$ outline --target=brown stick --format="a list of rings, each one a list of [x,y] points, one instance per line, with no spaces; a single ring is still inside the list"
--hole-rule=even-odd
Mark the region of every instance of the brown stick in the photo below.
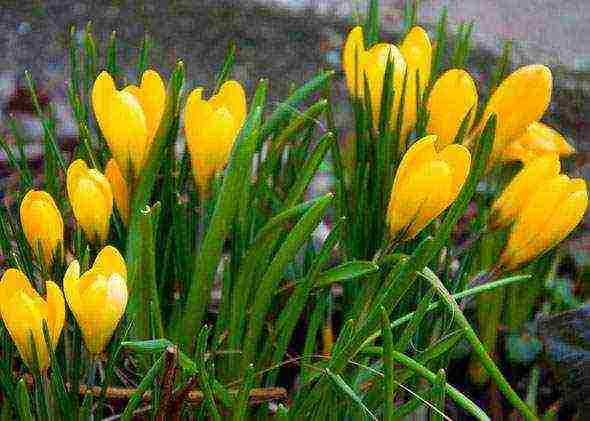
[[[279,387],[272,387],[268,388],[255,388],[251,390],[249,398],[249,405],[254,406],[266,402],[278,400],[285,401],[288,397],[286,389]],[[136,389],[131,388],[113,387],[107,387],[106,392],[106,398],[113,400],[128,400],[135,393]],[[185,402],[197,405],[203,401],[204,397],[203,393],[199,390],[192,389],[187,393]],[[79,394],[84,395],[88,393],[95,397],[100,396],[101,390],[101,386],[95,386],[89,387],[81,383],[79,390]],[[34,378],[29,374],[22,374],[29,386],[34,385]],[[151,394],[148,390],[142,397],[143,403],[151,402]],[[230,390],[230,394],[235,396],[239,392],[236,390]],[[69,382],[66,387],[70,387]]]

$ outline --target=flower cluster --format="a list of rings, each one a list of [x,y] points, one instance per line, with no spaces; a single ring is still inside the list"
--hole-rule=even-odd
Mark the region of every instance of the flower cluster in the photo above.
[[[450,69],[431,82],[432,47],[427,33],[419,26],[413,27],[404,38],[399,48],[392,44],[378,43],[366,50],[363,29],[359,26],[350,31],[343,49],[343,65],[348,89],[353,100],[369,99],[374,131],[379,130],[384,94],[393,95],[387,130],[400,129],[398,142],[403,145],[417,124],[418,109],[423,105],[427,118],[425,129],[427,136],[415,141],[408,149],[398,166],[391,192],[387,215],[390,236],[395,241],[405,241],[413,238],[456,199],[470,172],[471,156],[469,151],[492,116],[496,116],[495,136],[488,164],[488,169],[503,161],[521,161],[525,166],[494,204],[493,226],[512,227],[509,239],[501,259],[502,264],[511,270],[529,261],[563,240],[581,220],[587,208],[587,187],[583,179],[571,179],[566,175],[560,175],[559,159],[576,152],[555,129],[540,121],[550,102],[552,90],[552,73],[546,66],[536,64],[521,67],[505,78],[492,93],[477,120],[479,100],[476,83],[464,69]],[[393,70],[391,92],[385,92],[388,67]],[[455,143],[462,128],[464,132],[462,145]]]
[[[97,168],[90,168],[83,159],[74,160],[67,169],[66,189],[73,215],[89,243],[103,247],[108,241],[114,203],[125,226],[129,224],[132,193],[140,178],[163,115],[166,101],[166,90],[160,75],[151,69],[143,73],[140,86],[130,85],[119,91],[112,77],[105,70],[98,75],[92,91],[92,104],[97,122],[112,154],[105,167],[104,174]],[[128,299],[126,263],[118,250],[107,244],[98,254],[91,268],[83,273],[77,259],[70,263],[63,279],[63,295],[59,286],[52,281],[43,282],[46,294],[44,299],[20,269],[8,269],[0,282],[0,314],[24,361],[31,367],[34,361],[33,344],[39,369],[44,370],[49,366],[51,353],[44,338],[44,323],[49,330],[52,348],[57,345],[64,325],[66,301],[80,328],[90,355],[95,356],[103,351],[125,311]],[[246,116],[246,97],[242,87],[237,81],[228,81],[208,100],[202,99],[202,88],[197,88],[189,95],[185,109],[185,130],[188,150],[191,156],[196,185],[204,198],[209,194],[210,184],[215,173],[223,169]],[[46,191],[30,190],[23,198],[20,208],[20,218],[24,234],[33,251],[48,269],[55,261],[64,259],[64,224],[61,212],[52,196]]]

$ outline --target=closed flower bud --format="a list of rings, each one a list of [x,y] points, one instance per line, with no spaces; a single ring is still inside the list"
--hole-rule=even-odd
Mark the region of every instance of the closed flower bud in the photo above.
[[[63,246],[64,228],[62,217],[60,212],[50,194],[44,191],[30,190],[24,197],[20,206],[20,218],[23,231],[28,242],[31,247],[36,253],[40,251],[45,265],[50,266],[57,252],[62,250]]]
[[[105,71],[101,72],[95,81],[92,92],[92,102],[96,119],[114,157],[125,178],[129,181],[136,180],[144,164],[152,142],[161,120],[165,104],[166,93],[164,84],[158,73],[152,70],[147,70],[142,76],[140,87],[131,85],[122,90],[117,90],[112,77]]]
[[[508,241],[500,260],[502,265],[510,270],[515,269],[547,251],[566,238],[582,219],[586,211],[588,203],[588,196],[586,184],[583,179],[571,179],[566,175],[559,175],[537,184],[537,188],[519,212],[509,235]]]
[[[388,222],[391,236],[395,241],[399,239],[403,241],[412,239],[427,225],[438,216],[456,199],[466,180],[470,170],[470,153],[464,146],[455,144],[447,146],[438,153],[435,148],[436,136],[426,136],[415,143],[408,149],[401,162],[396,174],[388,208]]]
[[[57,285],[50,281],[46,282],[47,295],[46,299],[42,298],[32,286],[24,273],[16,269],[10,269],[5,272],[0,281],[0,312],[6,328],[13,340],[22,358],[29,367],[33,367],[33,350],[31,344],[31,334],[37,355],[39,368],[42,372],[47,369],[50,363],[50,352],[47,347],[42,324],[46,323],[53,348],[55,348],[59,340],[65,319],[65,306],[63,294]]]
[[[517,160],[526,163],[541,155],[553,154],[557,154],[562,157],[566,157],[575,153],[575,150],[558,131],[547,125],[540,122],[533,122],[527,129],[524,134],[514,141],[509,144],[503,152],[502,159],[506,161],[510,161]]]
[[[86,236],[88,241],[95,243],[104,243],[107,238],[109,230],[113,203],[113,195],[110,184],[105,176],[95,169],[89,169],[84,161],[79,159],[73,162],[69,167],[67,171],[67,190],[72,209],[77,222],[82,228]]]
[[[185,108],[184,126],[188,149],[190,154],[195,181],[200,193],[204,196],[209,195],[210,184],[215,173],[223,169],[229,157],[235,140],[245,120],[247,109],[245,93],[242,87],[238,82],[230,80],[224,83],[217,94],[206,100],[202,99],[202,88],[198,88],[192,91],[187,100]]]
[[[392,85],[395,93],[390,116],[390,124],[395,123],[399,110],[406,65],[404,58],[399,50],[395,45],[382,43],[374,45],[367,51],[364,47],[363,29],[359,26],[354,28],[348,35],[343,52],[343,65],[349,91],[352,96],[358,98],[365,98],[365,78],[366,78],[370,93],[370,100],[374,127],[378,128],[380,115],[385,72],[387,67],[388,59],[393,62],[394,69]]]
[[[523,167],[508,185],[492,206],[491,223],[491,227],[505,227],[511,224],[529,199],[533,195],[540,185],[553,178],[559,175],[561,167],[559,159],[557,155],[553,154],[540,157],[532,161]]]
[[[430,79],[432,55],[432,48],[430,40],[425,30],[419,26],[415,26],[408,33],[401,44],[400,49],[406,63],[407,79],[405,90],[405,94],[403,116],[401,130],[401,137],[405,140],[410,131],[414,128],[417,120],[417,113],[418,99],[423,97],[424,91]],[[402,95],[400,91],[395,94]]]
[[[113,246],[106,246],[99,253],[91,269],[80,276],[80,267],[77,261],[71,262],[64,277],[64,290],[67,302],[82,332],[87,349],[94,357],[103,351],[125,311],[128,298],[128,294],[126,281],[127,273],[125,262],[119,252]]]
[[[464,120],[470,112],[469,119],[465,128],[465,133],[469,133],[477,111],[478,97],[477,88],[469,73],[460,69],[451,69],[440,76],[434,84],[428,98],[427,107],[429,118],[426,129],[428,134],[437,135],[436,146],[439,150],[454,142]]]
[[[476,133],[480,133],[491,116],[495,114],[497,118],[495,137],[489,162],[490,167],[499,160],[508,144],[523,135],[530,124],[540,119],[548,107],[551,98],[552,88],[552,73],[545,65],[529,65],[520,68],[508,76],[493,93],[487,105]]]
[[[107,164],[105,170],[105,175],[110,184],[116,206],[123,222],[127,227],[129,218],[129,193],[127,184],[115,160],[114,159],[110,159]]]

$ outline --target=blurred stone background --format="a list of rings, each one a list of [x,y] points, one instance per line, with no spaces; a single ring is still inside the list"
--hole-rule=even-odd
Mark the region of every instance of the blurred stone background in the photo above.
[[[33,140],[41,138],[41,124],[31,115],[23,80],[24,69],[30,69],[45,99],[53,103],[59,118],[59,134],[65,142],[76,142],[76,131],[66,103],[65,86],[68,58],[65,48],[69,27],[75,25],[81,40],[84,26],[91,20],[101,55],[112,30],[116,30],[119,38],[120,62],[131,82],[135,82],[135,66],[141,40],[145,32],[149,33],[154,43],[150,62],[167,78],[177,58],[185,60],[189,88],[198,85],[211,86],[224,57],[230,40],[236,40],[238,51],[233,77],[243,81],[250,93],[258,78],[265,77],[270,80],[271,100],[276,101],[287,93],[291,82],[297,85],[314,75],[321,68],[333,68],[340,71],[340,48],[358,10],[365,12],[366,2],[362,0],[200,0],[148,1],[0,0],[0,133],[6,134],[7,116],[16,114]],[[463,21],[475,20],[474,47],[468,68],[483,87],[505,40],[514,40],[514,65],[535,62],[550,64],[555,76],[555,93],[546,121],[556,125],[579,151],[571,170],[575,174],[590,175],[590,64],[590,0],[422,0],[419,20],[434,38],[434,25],[443,7],[448,6],[451,32]],[[399,40],[404,0],[381,0],[383,38],[395,42]],[[343,82],[336,87],[340,111],[347,108]],[[337,111],[338,124],[343,128],[351,125],[349,114]],[[40,162],[39,147],[32,143],[30,150],[32,157]],[[10,174],[4,159],[0,159],[0,177]]]

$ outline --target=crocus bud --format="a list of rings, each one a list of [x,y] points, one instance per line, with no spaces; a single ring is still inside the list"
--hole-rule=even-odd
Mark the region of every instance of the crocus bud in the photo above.
[[[512,228],[504,251],[500,259],[500,263],[509,270],[515,269],[547,251],[566,238],[582,219],[586,211],[588,203],[588,195],[586,183],[583,179],[571,179],[566,175],[559,175],[538,183],[536,191],[532,194],[520,211]]]
[[[390,124],[395,124],[399,110],[406,66],[404,58],[399,50],[395,45],[382,43],[374,45],[369,50],[365,50],[362,27],[358,26],[349,32],[343,51],[343,66],[346,77],[348,89],[352,96],[358,98],[365,98],[365,77],[369,88],[374,127],[378,129],[381,110],[381,101],[383,90],[385,72],[387,67],[388,60],[393,61],[393,88],[395,93],[390,116]]]
[[[31,344],[31,335],[36,349],[39,369],[43,371],[47,369],[50,363],[50,353],[48,349],[43,330],[43,321],[47,324],[52,346],[55,348],[59,340],[65,319],[65,306],[63,294],[57,285],[50,281],[46,282],[47,296],[44,300],[32,286],[25,274],[16,269],[8,269],[0,281],[0,313],[7,329],[25,363],[31,368],[33,364],[33,350]]]
[[[94,169],[89,169],[84,161],[80,159],[73,162],[69,167],[67,171],[67,190],[73,212],[77,222],[82,228],[86,236],[88,241],[95,243],[104,243],[108,235],[110,224],[110,218],[112,213],[113,197],[111,187],[106,177],[101,173]]]
[[[431,135],[423,138],[414,143],[408,150],[402,160],[396,174],[388,208],[388,221],[391,237],[395,240],[409,240],[416,236],[421,230],[440,214],[456,199],[466,180],[470,170],[470,153],[464,146],[456,144],[450,145],[438,152],[435,148],[436,136]]]
[[[206,100],[202,99],[202,88],[198,88],[192,91],[187,100],[185,108],[184,126],[188,149],[190,153],[195,181],[201,195],[205,196],[209,194],[210,183],[215,173],[224,167],[229,157],[235,140],[245,120],[247,109],[245,93],[239,82],[231,80],[224,83],[217,94]]]
[[[430,40],[425,30],[419,26],[415,26],[409,32],[404,39],[400,47],[400,50],[406,62],[407,80],[405,89],[405,93],[403,115],[401,130],[401,136],[404,141],[410,132],[414,127],[417,120],[417,112],[418,100],[422,98],[426,87],[430,79],[432,55],[432,48]],[[402,95],[400,90],[396,95]]]
[[[114,159],[110,159],[107,164],[105,170],[105,175],[109,182],[113,193],[115,204],[123,222],[126,226],[128,225],[129,213],[129,193],[127,184],[115,160]]]
[[[548,107],[551,98],[552,88],[552,75],[550,69],[543,65],[529,65],[520,68],[508,76],[493,93],[486,107],[476,133],[481,133],[490,116],[497,115],[497,122],[495,134],[495,138],[490,157],[489,164],[491,166],[498,161],[508,144],[523,135],[530,124],[540,119]]]
[[[57,251],[62,249],[64,231],[64,227],[62,217],[51,195],[44,191],[30,190],[24,197],[20,206],[20,218],[22,227],[26,238],[29,244],[34,251],[43,253],[40,257],[49,268],[52,263]]]
[[[511,224],[530,198],[536,191],[540,185],[559,175],[560,171],[560,162],[557,155],[553,154],[551,155],[541,156],[524,166],[508,185],[492,206],[491,223],[491,228],[501,227],[505,227]]]
[[[478,97],[477,88],[469,73],[461,69],[451,69],[440,76],[434,84],[428,98],[427,107],[429,118],[426,129],[427,133],[437,135],[436,147],[439,150],[453,143],[466,116],[470,113],[464,133],[469,133],[477,111]]]
[[[524,134],[507,146],[502,155],[502,160],[509,161],[517,160],[526,163],[541,155],[553,154],[557,154],[561,157],[566,157],[572,155],[576,151],[557,130],[547,125],[540,122],[533,122],[527,129]]]
[[[113,246],[106,246],[99,253],[91,269],[80,276],[80,267],[78,261],[72,261],[69,266],[64,277],[64,290],[67,302],[82,332],[86,346],[91,355],[95,356],[101,353],[109,341],[126,308],[128,298],[128,294],[126,281],[127,275],[126,265],[120,253]]]
[[[140,86],[131,85],[122,90],[117,90],[112,77],[105,71],[101,72],[95,81],[92,92],[92,102],[95,115],[100,128],[115,159],[125,178],[131,182],[137,178],[144,164],[152,142],[161,120],[165,103],[165,87],[158,73],[152,70],[148,70],[143,74]]]

